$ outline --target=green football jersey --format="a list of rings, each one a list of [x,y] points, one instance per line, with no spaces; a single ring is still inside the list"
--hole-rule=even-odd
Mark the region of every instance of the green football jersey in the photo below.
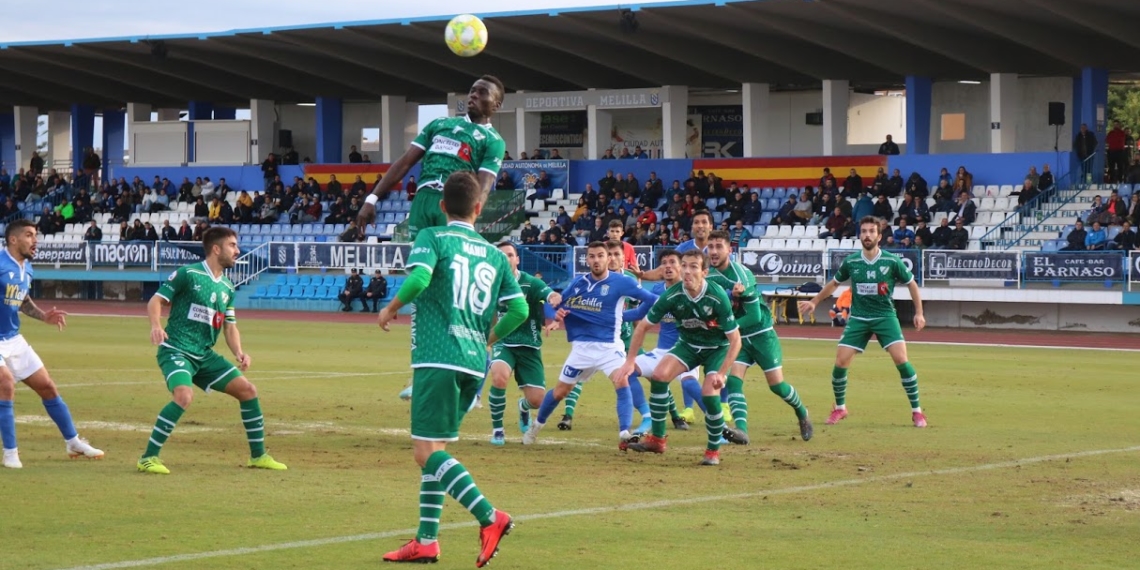
[[[180,351],[192,358],[201,359],[211,352],[225,323],[236,323],[233,301],[236,288],[225,275],[214,277],[204,261],[176,269],[160,286],[156,294],[170,302],[170,313],[165,329],[168,338],[162,345]]]
[[[650,309],[647,317],[650,323],[657,324],[668,314],[672,314],[679,334],[678,341],[696,349],[717,348],[728,344],[726,334],[738,329],[727,294],[720,286],[706,280],[701,293],[694,298],[689,296],[682,283],[677,283],[665,291]]]
[[[523,295],[504,254],[488,242],[467,223],[453,221],[446,226],[420,230],[408,259],[407,268],[423,267],[433,274],[429,285],[415,300],[416,309],[411,322],[412,368],[441,368],[460,371],[482,377],[485,373],[488,335],[499,303]]]
[[[850,318],[863,320],[897,316],[892,294],[896,284],[910,284],[914,277],[901,258],[892,253],[880,249],[879,255],[871,260],[866,259],[863,252],[854,253],[845,258],[833,278],[838,282],[851,281],[852,299]]]
[[[529,307],[529,313],[527,319],[517,329],[500,341],[501,345],[512,347],[523,347],[540,348],[543,342],[541,334],[546,322],[545,311],[545,301],[553,291],[544,281],[525,272],[519,271],[516,277],[518,284],[526,299]],[[504,305],[499,306],[499,319],[505,314]]]
[[[738,321],[746,316],[752,316],[757,323],[741,329],[741,335],[748,336],[765,331],[774,327],[771,311],[763,302],[756,288],[756,275],[740,263],[731,261],[723,272],[714,267],[709,270],[708,280],[720,286],[730,295],[737,283],[742,283],[746,289],[741,295],[731,296],[734,315]]]
[[[450,175],[458,171],[469,171],[475,173],[482,171],[498,176],[506,149],[504,141],[492,126],[474,123],[466,115],[459,117],[444,117],[432,120],[411,143],[425,151],[418,183],[419,187],[427,186],[442,190],[443,184]]]
[[[620,338],[626,350],[628,350],[633,336],[635,323],[629,322],[623,320],[620,327]],[[624,308],[627,310],[638,307],[640,301],[627,298]],[[622,271],[624,275],[633,279],[640,284],[640,280],[630,270],[626,269]]]

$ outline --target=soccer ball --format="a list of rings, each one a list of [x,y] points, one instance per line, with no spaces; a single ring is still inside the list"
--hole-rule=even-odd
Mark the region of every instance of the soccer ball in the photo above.
[[[485,25],[478,17],[468,14],[463,14],[455,17],[449,21],[445,29],[445,42],[449,49],[456,54],[463,57],[471,57],[480,53],[485,49],[488,39],[488,33]]]

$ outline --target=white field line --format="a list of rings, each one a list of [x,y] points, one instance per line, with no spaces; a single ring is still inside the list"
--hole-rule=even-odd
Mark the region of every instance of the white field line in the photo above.
[[[1095,450],[1034,457],[977,465],[839,480],[815,484],[762,490],[726,495],[712,495],[645,502],[515,516],[514,521],[520,522],[576,516],[638,511],[715,502],[794,494],[921,477],[952,475],[1018,467],[1046,462],[1140,451],[1140,446],[1123,448]],[[269,552],[273,551],[316,547],[414,535],[416,527],[397,530],[245,547],[74,567],[65,570],[113,570]],[[477,526],[475,520],[470,522],[442,524],[439,529],[446,530]]]
[[[982,347],[1014,348],[1031,349],[1048,349],[1052,348],[1070,350],[1125,352],[1140,352],[1140,347],[1134,348],[1077,347],[1073,346],[1038,345],[1029,345],[990,343],[955,342],[941,341],[908,341],[907,344],[936,345]],[[68,315],[88,317],[133,318],[143,318],[147,315],[117,315],[74,313]],[[780,335],[781,340],[811,341],[837,343],[839,339],[832,339],[812,338]],[[1015,332],[1017,329],[997,329],[993,332]],[[984,332],[992,329],[960,329],[962,330]]]
[[[389,371],[385,372],[351,373],[324,372],[301,373],[284,376],[255,376],[250,379],[257,382],[266,381],[293,380],[314,380],[351,378],[382,375],[409,374],[409,372],[397,371]],[[158,384],[162,385],[162,380],[158,377],[157,370],[146,369],[147,371],[155,373],[155,379],[146,381],[97,382],[85,382],[57,384],[59,388],[98,387],[107,386],[146,385]]]

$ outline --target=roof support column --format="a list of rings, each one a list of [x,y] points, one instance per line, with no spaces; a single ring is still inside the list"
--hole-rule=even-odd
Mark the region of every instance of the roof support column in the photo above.
[[[67,111],[49,111],[48,116],[48,155],[45,159],[45,169],[61,169],[66,165],[70,166],[71,124],[71,113]]]
[[[823,156],[841,156],[847,153],[847,113],[849,105],[849,80],[823,80]]]
[[[342,154],[343,118],[343,103],[341,99],[329,97],[316,97],[316,119],[317,153],[316,162],[320,164],[341,163],[346,162]]]
[[[931,134],[932,96],[932,81],[930,77],[912,76],[907,76],[905,80],[906,100],[906,134],[907,154],[922,155],[929,154]]]
[[[990,95],[991,153],[1005,153],[1016,152],[1016,140],[1019,91],[1018,78],[1017,74],[1007,73],[993,73],[990,77]]]
[[[770,88],[768,83],[744,83],[741,90],[742,96],[743,118],[744,157],[764,157],[769,151],[765,142],[765,137],[769,129],[769,114]]]
[[[403,154],[405,147],[404,141],[405,137],[406,123],[405,115],[407,106],[405,96],[390,96],[386,95],[381,97],[381,117],[380,138],[381,162],[390,164]]]
[[[588,105],[587,110],[588,151],[587,158],[591,160],[601,159],[607,149],[612,149],[613,116],[610,111],[599,109],[597,105]]]
[[[0,110],[0,169],[7,170],[9,175],[14,174],[18,168],[16,158],[16,140],[15,117],[13,110]]]
[[[70,124],[71,163],[73,172],[82,171],[86,150],[94,148],[94,128],[95,112],[93,106],[78,104],[71,104]]]
[[[1090,130],[1094,131],[1097,139],[1097,150],[1094,154],[1091,171],[1093,183],[1102,183],[1105,163],[1104,140],[1107,131],[1106,124],[1106,110],[1108,91],[1108,71],[1101,68],[1083,68],[1080,77],[1074,81],[1074,136],[1079,130],[1080,124],[1086,124]],[[1078,160],[1074,151],[1073,161]]]
[[[38,124],[39,111],[36,107],[22,106],[15,106],[13,110],[13,114],[15,134],[15,170],[13,174],[21,168],[28,168],[33,154],[37,150]]]
[[[133,124],[140,123],[150,122],[151,118],[152,108],[150,104],[134,103],[127,103],[126,117],[127,125],[126,127],[128,135],[127,142],[127,153],[129,153],[132,163],[136,162],[136,153],[132,151],[134,146],[133,133]]]
[[[395,142],[401,146],[393,150],[393,157],[396,158],[406,151],[420,131],[419,124],[419,103],[411,102],[405,102],[404,119],[403,123],[402,138]]]
[[[212,120],[213,114],[213,106],[211,102],[197,101],[190,101],[188,108],[188,126],[187,131],[188,155],[187,159],[188,163],[196,162],[196,157],[195,122]]]
[[[516,159],[523,152],[528,152],[527,148],[537,149],[539,145],[541,124],[540,115],[536,113],[527,113],[522,105],[516,108],[516,143],[519,153],[514,155]],[[531,159],[537,158],[531,155]]]
[[[685,159],[687,147],[686,141],[687,135],[686,123],[688,116],[688,86],[663,86],[665,101],[662,105],[662,114],[663,156],[659,158],[674,159]]]
[[[117,110],[104,110],[102,114],[102,137],[101,146],[102,150],[103,180],[110,180],[114,175],[117,168],[123,165],[125,136],[126,130],[126,117],[125,112]]]
[[[267,158],[269,153],[274,152],[274,140],[276,132],[275,123],[276,110],[274,102],[269,100],[253,99],[250,103],[251,123],[250,127],[251,139],[251,150],[250,155],[252,164],[259,164]]]

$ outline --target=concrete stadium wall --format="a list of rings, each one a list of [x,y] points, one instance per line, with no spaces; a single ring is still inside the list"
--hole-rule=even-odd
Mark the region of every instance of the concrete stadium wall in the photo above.
[[[933,301],[925,304],[925,315],[928,326],[973,329],[999,329],[1098,332],[1125,332],[1140,333],[1140,306],[1074,305],[1050,303],[1016,303]]]
[[[945,166],[953,176],[958,166],[965,166],[973,176],[975,185],[1008,184],[1020,185],[1030,166],[1034,165],[1040,173],[1044,164],[1049,164],[1056,177],[1068,170],[1071,158],[1071,152],[1065,151],[1060,153],[1048,152],[1009,153],[999,154],[943,154],[921,155],[901,155],[888,157],[888,165],[890,169],[898,168],[903,178],[908,178],[911,172],[917,172],[924,177],[931,186],[935,186],[941,168]]]
[[[225,178],[228,185],[235,190],[260,191],[264,189],[264,181],[259,164],[248,166],[200,166],[178,167],[150,167],[144,166],[116,168],[114,174],[116,178],[125,177],[129,183],[136,175],[148,185],[153,181],[154,176],[169,178],[177,189],[185,176],[193,182],[196,177],[209,177],[216,184],[220,178]],[[303,176],[303,169],[299,166],[281,166],[278,171],[286,186],[291,184],[294,176]]]
[[[963,84],[955,82],[937,82],[932,87],[932,100],[930,152],[936,154],[972,153],[988,152],[991,148],[990,113],[990,85],[987,80],[977,85]],[[1019,95],[1019,112],[1017,120],[1016,148],[1021,152],[1053,151],[1057,130],[1048,124],[1048,102],[1053,101],[1064,102],[1066,106],[1066,122],[1071,125],[1073,118],[1072,92],[1073,79],[1065,77],[1023,78],[1018,81]],[[942,114],[964,113],[966,117],[965,140],[941,141],[941,128]],[[1071,127],[1061,127],[1058,150],[1069,151],[1072,147]]]

